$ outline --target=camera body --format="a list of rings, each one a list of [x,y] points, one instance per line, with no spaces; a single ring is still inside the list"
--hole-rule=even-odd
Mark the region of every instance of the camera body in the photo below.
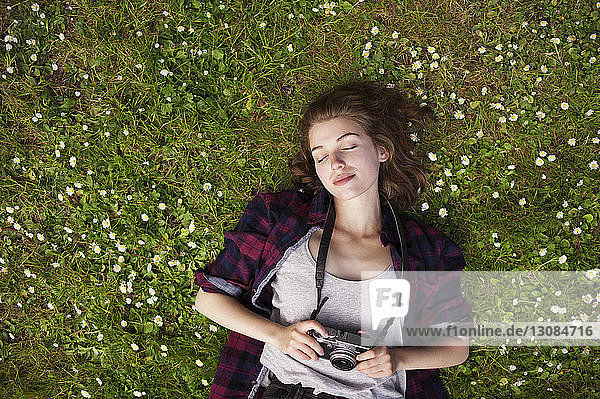
[[[309,330],[307,334],[316,339],[322,347],[324,351],[324,356],[317,354],[318,357],[328,359],[331,363],[333,367],[343,371],[353,370],[357,363],[356,356],[373,348],[376,345],[362,345],[361,342],[366,340],[369,344],[369,339],[360,337],[360,335],[331,328],[325,327],[329,337],[322,337],[319,333],[314,330]]]

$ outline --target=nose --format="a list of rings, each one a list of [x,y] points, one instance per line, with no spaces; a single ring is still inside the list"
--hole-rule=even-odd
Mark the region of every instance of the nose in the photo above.
[[[336,152],[333,152],[331,156],[332,161],[331,164],[332,169],[336,170],[345,166],[345,161],[344,163],[343,158],[340,153]]]

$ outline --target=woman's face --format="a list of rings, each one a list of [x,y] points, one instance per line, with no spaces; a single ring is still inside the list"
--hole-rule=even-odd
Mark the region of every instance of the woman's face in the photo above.
[[[365,132],[359,124],[346,117],[339,117],[313,125],[309,132],[309,146],[317,174],[322,184],[334,197],[344,200],[352,199],[370,190],[378,191],[378,177],[380,162],[386,161],[389,157],[388,151],[382,147],[376,148],[372,140]],[[346,177],[350,178],[339,182],[338,179]]]

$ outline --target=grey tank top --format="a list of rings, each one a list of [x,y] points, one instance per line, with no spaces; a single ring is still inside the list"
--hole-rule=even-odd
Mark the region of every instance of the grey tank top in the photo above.
[[[284,384],[294,384],[301,383],[303,387],[313,388],[316,394],[323,392],[354,399],[370,398],[403,398],[406,388],[406,371],[398,370],[391,377],[373,378],[355,370],[343,371],[334,368],[328,360],[319,358],[318,361],[308,360],[298,360],[282,352],[273,345],[265,343],[260,362]],[[311,313],[316,306],[316,296],[315,277],[316,261],[309,252],[308,243],[312,230],[298,242],[296,248],[282,264],[272,283],[273,292],[271,320],[284,326],[288,326],[300,321],[309,320]],[[316,319],[322,325],[339,329],[343,331],[355,332],[360,329],[361,313],[370,318],[370,310],[368,306],[361,307],[361,286],[374,279],[358,281],[343,280],[326,272],[321,295],[329,297]],[[401,336],[401,327],[403,319],[395,319],[387,335]],[[268,379],[260,384],[265,386],[269,383]],[[387,270],[393,270],[391,264]]]

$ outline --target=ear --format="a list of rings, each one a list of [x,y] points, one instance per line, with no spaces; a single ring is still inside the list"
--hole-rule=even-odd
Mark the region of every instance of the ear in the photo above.
[[[380,162],[384,162],[388,160],[390,156],[389,153],[389,152],[385,147],[381,146],[379,146],[379,160]]]

